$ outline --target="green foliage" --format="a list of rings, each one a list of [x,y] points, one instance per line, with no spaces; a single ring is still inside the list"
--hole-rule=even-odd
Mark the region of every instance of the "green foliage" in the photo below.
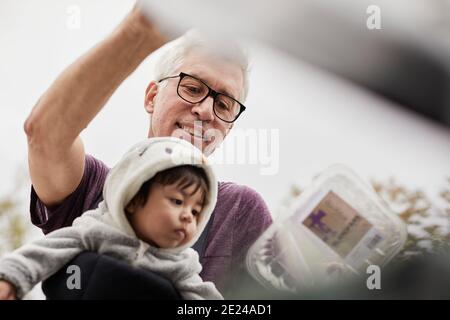
[[[372,182],[374,189],[387,203],[392,210],[399,215],[402,220],[406,223],[408,230],[408,239],[403,249],[397,257],[397,259],[405,259],[426,253],[435,253],[442,252],[448,249],[450,242],[450,178],[448,178],[446,185],[437,197],[431,198],[422,191],[418,190],[412,190],[397,183],[392,179],[387,183]]]
[[[20,192],[27,183],[26,178],[23,174],[17,176],[15,185],[12,191],[7,195],[0,197],[0,233],[2,236],[0,242],[0,256],[8,252],[10,252],[19,247],[24,243],[29,228],[29,223],[27,220],[26,212],[24,212],[24,203],[23,198],[20,197]]]

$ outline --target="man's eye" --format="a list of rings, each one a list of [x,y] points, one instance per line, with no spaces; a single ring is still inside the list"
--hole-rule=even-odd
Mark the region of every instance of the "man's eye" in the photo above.
[[[220,102],[217,102],[216,106],[225,111],[228,110],[229,110],[229,108],[227,104],[223,102],[219,101]]]
[[[201,88],[193,86],[185,86],[185,87],[189,92],[193,94],[197,94],[201,93]]]

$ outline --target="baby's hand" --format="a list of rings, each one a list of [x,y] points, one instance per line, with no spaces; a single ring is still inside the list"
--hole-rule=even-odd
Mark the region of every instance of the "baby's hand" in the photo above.
[[[0,300],[17,300],[16,292],[16,288],[10,283],[6,281],[2,280],[0,280]]]

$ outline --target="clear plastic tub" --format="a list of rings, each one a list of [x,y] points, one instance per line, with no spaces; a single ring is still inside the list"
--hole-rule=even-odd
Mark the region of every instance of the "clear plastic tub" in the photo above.
[[[302,193],[284,216],[273,223],[249,249],[246,260],[248,271],[265,286],[297,292],[303,288],[310,288],[319,284],[327,284],[348,274],[363,275],[369,265],[385,266],[404,246],[407,236],[406,226],[402,221],[378,196],[369,184],[365,182],[344,165],[334,165],[315,178],[311,186]]]

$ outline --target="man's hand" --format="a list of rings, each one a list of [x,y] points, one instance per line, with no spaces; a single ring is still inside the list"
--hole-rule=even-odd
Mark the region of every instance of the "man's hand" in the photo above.
[[[6,281],[2,280],[0,280],[0,300],[17,300],[16,289],[13,285]]]
[[[125,28],[127,28],[132,32],[139,36],[147,38],[146,43],[152,47],[151,51],[155,50],[166,42],[166,40],[161,34],[159,30],[153,23],[149,18],[144,15],[138,3],[136,3],[132,10],[126,17],[123,23]]]

